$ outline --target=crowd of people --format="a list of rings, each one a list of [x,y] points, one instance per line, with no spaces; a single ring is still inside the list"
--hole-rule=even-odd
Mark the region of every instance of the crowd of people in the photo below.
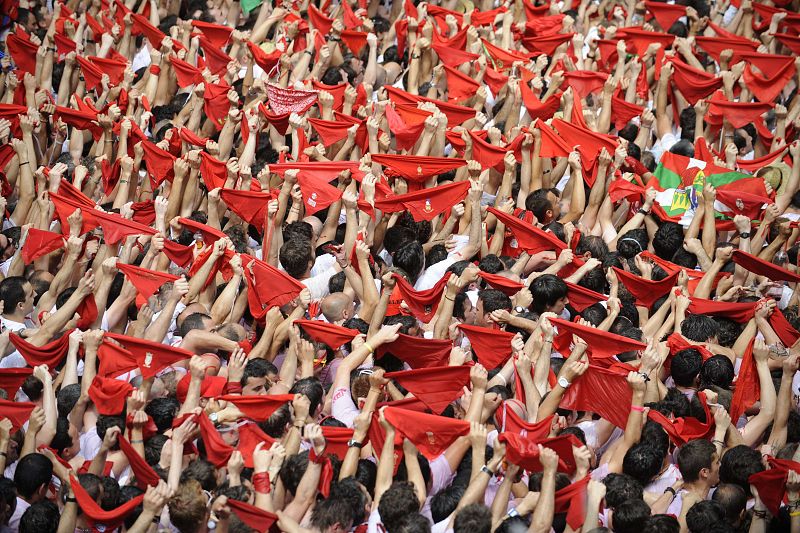
[[[109,532],[464,533],[667,533],[800,532],[800,97],[800,2],[796,0],[505,0],[320,0],[1,0],[0,6],[0,471],[0,531],[27,533]]]

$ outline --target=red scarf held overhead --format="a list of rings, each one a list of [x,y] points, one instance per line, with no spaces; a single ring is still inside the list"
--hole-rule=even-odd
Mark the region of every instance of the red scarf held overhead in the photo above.
[[[347,328],[330,323],[314,320],[307,320],[299,319],[294,321],[294,324],[298,326],[310,337],[316,342],[321,342],[332,349],[336,350],[345,344],[350,342],[359,334],[358,330]]]
[[[34,228],[28,229],[28,235],[21,252],[23,260],[25,264],[31,264],[37,259],[64,247],[65,241],[62,234],[45,231]]]
[[[134,387],[127,382],[115,379],[104,378],[98,375],[96,375],[87,392],[89,397],[95,405],[99,414],[104,415],[118,415],[122,413],[125,408],[126,398],[133,391]]]
[[[573,410],[588,411],[599,415],[618,427],[625,428],[630,409],[632,393],[627,383],[627,372],[619,371],[611,368],[607,369],[590,365],[587,371],[575,380],[565,393],[559,405],[562,408]]]
[[[424,110],[417,109],[415,103],[413,109],[401,112],[400,106],[404,104],[395,104],[395,107],[388,105],[385,108],[385,113],[390,130],[395,138],[396,148],[399,150],[410,150],[415,144],[424,130],[424,123],[426,118],[432,115]]]
[[[644,350],[647,346],[645,343],[588,326],[555,318],[550,318],[551,323],[558,328],[557,338],[566,338],[567,344],[571,339],[573,334],[581,338],[586,342],[593,359],[608,358],[623,352]],[[553,342],[563,344],[563,340]]]
[[[294,395],[290,394],[283,394],[281,395],[256,395],[252,396],[230,395],[221,396],[217,398],[218,400],[231,402],[246,416],[256,421],[261,422],[265,421],[278,409],[287,403],[293,400]]]
[[[678,272],[671,273],[665,278],[659,281],[648,280],[613,266],[614,271],[621,282],[636,299],[636,304],[649,308],[660,298],[669,292],[674,286],[678,276]]]
[[[391,372],[384,375],[388,379],[395,379],[407,390],[422,402],[435,414],[441,414],[445,408],[461,395],[464,387],[469,383],[471,367],[465,366],[456,367],[446,366],[440,366],[407,371]]]
[[[326,453],[334,456],[343,461],[349,448],[348,443],[353,437],[354,430],[350,428],[344,428],[329,426],[322,426],[321,429],[326,442]]]
[[[443,212],[451,209],[453,205],[461,202],[466,197],[470,187],[470,181],[462,181],[421,190],[401,195],[391,196],[375,201],[375,207],[389,213],[408,210],[415,221],[431,220]]]
[[[29,367],[34,367],[41,365],[46,365],[50,368],[56,368],[61,362],[67,354],[69,346],[69,335],[72,330],[63,333],[61,337],[42,346],[36,346],[31,344],[14,333],[10,333],[9,339],[16,349],[25,360]]]
[[[342,197],[343,191],[329,184],[324,177],[312,171],[306,170],[301,170],[297,177],[302,196],[306,214],[311,215],[319,211],[328,207]]]
[[[460,436],[468,435],[470,428],[470,422],[415,412],[391,407],[387,407],[384,411],[385,419],[396,429],[397,434],[409,439],[428,460],[432,460],[441,455]]]
[[[234,449],[224,441],[212,422],[204,412],[198,418],[198,423],[202,440],[206,453],[206,459],[218,468],[225,467]]]
[[[386,353],[390,353],[413,368],[424,368],[440,366],[447,366],[453,345],[451,340],[427,339],[400,334],[397,339],[390,343],[382,345],[376,349],[377,358],[383,357]]]
[[[145,460],[134,448],[130,442],[126,439],[124,435],[120,434],[118,438],[119,447],[128,460],[132,471],[136,479],[137,486],[142,490],[146,490],[147,486],[157,486],[161,479],[149,464]]]
[[[37,406],[33,403],[29,402],[18,402],[11,400],[0,400],[0,411],[3,417],[8,418],[12,424],[12,432],[15,432],[24,426],[24,425],[29,419],[33,410]]]
[[[0,389],[4,389],[7,394],[7,398],[14,399],[18,390],[22,384],[33,372],[33,368],[8,368],[6,369],[0,369]]]
[[[273,198],[272,193],[229,189],[222,189],[220,192],[220,197],[228,207],[245,221],[260,230],[263,230],[266,220],[268,204]]]
[[[800,473],[800,463],[790,460],[783,460],[770,457],[766,457],[770,468],[752,475],[748,479],[748,483],[756,487],[759,497],[773,516],[778,516],[780,512],[780,508],[786,497],[786,484],[790,470]]]
[[[535,423],[527,422],[518,416],[514,410],[507,407],[507,403],[513,400],[506,400],[499,409],[502,409],[501,418],[501,433],[514,433],[526,438],[536,441],[540,441],[548,437],[551,431],[552,422],[555,415],[551,415],[540,421]]]
[[[786,281],[794,283],[800,281],[800,275],[794,273],[749,253],[739,250],[735,250],[732,259],[734,263],[757,275],[765,276],[774,281]]]
[[[139,505],[141,504],[144,498],[144,493],[130,500],[124,504],[110,511],[104,511],[86,491],[80,484],[76,477],[72,474],[71,479],[71,487],[80,509],[91,526],[103,525],[105,531],[112,531],[119,527],[127,516]]]
[[[232,499],[228,499],[228,505],[238,518],[249,527],[259,533],[277,533],[280,531],[277,527],[278,516],[274,514],[244,502]]]
[[[179,362],[190,359],[194,353],[178,347],[174,347],[151,341],[114,333],[106,333],[104,337],[118,342],[133,355],[145,379],[155,376],[162,370]]]
[[[178,276],[121,263],[116,266],[127,278],[135,288],[139,294],[145,301],[154,295],[163,285],[179,280]]]
[[[396,174],[413,181],[419,182],[423,182],[429,178],[465,166],[467,162],[463,159],[425,156],[415,156],[395,154],[372,154],[372,161],[381,165]]]
[[[760,385],[753,352],[753,348],[755,339],[752,339],[748,345],[743,355],[740,369],[736,382],[730,409],[731,420],[738,422],[740,416],[760,398]]]
[[[396,282],[397,291],[405,302],[412,314],[418,319],[424,323],[429,323],[433,318],[438,308],[450,274],[446,273],[434,286],[429,289],[420,291],[415,290],[411,284],[403,277],[395,273],[393,276]]]
[[[574,309],[580,313],[588,307],[603,301],[607,301],[608,297],[604,295],[570,282],[566,282],[568,295],[569,303]]]
[[[482,365],[488,370],[496,368],[504,364],[512,354],[511,342],[515,335],[509,332],[464,324],[459,324],[458,328],[466,335],[470,342],[473,351]]]
[[[516,294],[526,286],[521,283],[517,282],[505,276],[481,271],[478,275],[493,288],[499,290],[510,297]]]
[[[695,417],[680,417],[672,420],[655,410],[648,411],[648,418],[656,422],[666,431],[673,443],[677,446],[682,446],[691,440],[707,438],[715,426],[713,416],[708,408],[705,396],[702,392],[698,392],[698,396],[704,409],[706,420],[705,424]]]
[[[502,433],[499,437],[499,441],[506,443],[506,461],[530,472],[538,472],[543,470],[539,457],[539,444],[556,452],[558,456],[558,471],[570,474],[575,472],[576,466],[573,454],[573,447],[581,447],[582,443],[573,435],[567,435],[551,438],[546,438],[539,441],[529,438],[525,438],[515,433]]]
[[[530,254],[535,254],[542,251],[554,251],[559,252],[568,246],[552,233],[544,231],[513,216],[507,214],[493,207],[489,207],[488,212],[492,214],[501,222],[505,225],[507,231],[511,231],[517,242],[518,246]]]
[[[744,323],[750,320],[754,315],[756,307],[760,302],[735,303],[725,302],[696,298],[692,298],[688,311],[693,314],[711,315],[728,318],[740,323]]]

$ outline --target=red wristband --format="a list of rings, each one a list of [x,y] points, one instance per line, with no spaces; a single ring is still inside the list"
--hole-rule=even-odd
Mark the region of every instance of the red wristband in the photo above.
[[[159,66],[155,65],[151,65],[149,68],[151,74],[156,75],[156,76],[160,74],[161,70],[161,69]]]
[[[632,411],[637,412],[644,412],[644,407],[642,406],[638,406],[632,405],[631,408]]]
[[[252,481],[256,493],[269,494],[271,489],[269,474],[268,472],[260,472],[262,473],[257,473],[252,476]]]

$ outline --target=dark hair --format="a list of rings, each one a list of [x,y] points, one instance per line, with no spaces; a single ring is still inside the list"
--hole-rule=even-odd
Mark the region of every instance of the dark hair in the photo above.
[[[717,340],[720,345],[726,347],[732,347],[744,329],[743,325],[731,319],[723,317],[713,317],[713,319],[717,325]]]
[[[567,296],[567,284],[560,278],[551,274],[544,274],[534,279],[530,286],[530,290],[533,297],[532,310],[538,313],[543,313],[548,308],[556,304],[557,301]]]
[[[677,459],[677,464],[680,472],[685,482],[694,482],[699,479],[701,470],[705,468],[711,469],[716,452],[716,448],[711,442],[701,439],[695,439],[687,443],[678,450]]]
[[[703,363],[701,354],[696,348],[687,348],[676,353],[671,364],[671,374],[677,386],[690,387],[695,384],[695,380],[700,372]]]
[[[642,228],[636,228],[625,232],[617,241],[617,250],[621,256],[627,259],[633,258],[640,253],[646,250],[649,239],[646,229]]]
[[[489,254],[481,259],[478,266],[481,271],[486,272],[491,274],[495,274],[503,270],[505,270],[505,266],[501,260],[497,256],[493,254]]]
[[[322,403],[325,392],[318,378],[312,377],[308,377],[296,381],[290,390],[290,394],[302,394],[309,398],[310,404],[309,413],[314,414]]]
[[[341,525],[343,529],[348,530],[353,524],[353,510],[349,503],[343,499],[333,498],[329,498],[318,501],[314,506],[311,516],[311,524],[317,529],[324,532],[329,528],[337,524]]]
[[[302,221],[295,221],[287,224],[283,229],[283,241],[287,242],[292,240],[301,239],[310,243],[313,238],[313,227],[308,222]]]
[[[688,529],[692,533],[704,533],[714,525],[725,520],[725,508],[718,502],[711,500],[701,500],[690,507],[686,515],[686,521]]]
[[[548,193],[553,192],[549,189],[540,188],[534,191],[530,192],[525,201],[525,206],[526,210],[531,211],[538,221],[541,223],[547,222],[547,210],[554,211],[554,206],[548,197]]]
[[[388,532],[392,532],[398,527],[407,514],[419,512],[420,507],[414,486],[409,482],[395,482],[383,493],[378,506],[378,510],[382,521]]]
[[[606,487],[606,493],[605,500],[608,507],[614,509],[625,501],[632,499],[642,499],[644,490],[642,484],[630,475],[617,473],[610,473],[602,480]]]
[[[353,525],[361,524],[365,519],[365,507],[367,503],[367,499],[361,489],[357,480],[353,477],[348,477],[331,484],[329,498],[334,499],[339,499],[346,502],[351,509],[352,515]]]
[[[38,378],[32,375],[28,375],[21,386],[22,390],[29,399],[34,402],[40,400],[42,396],[44,385]]]
[[[414,230],[405,226],[396,225],[386,230],[383,243],[384,247],[389,254],[392,255],[403,245],[416,239],[416,234]]]
[[[205,327],[205,321],[211,319],[210,315],[204,313],[196,312],[185,317],[178,328],[176,334],[181,337],[185,337],[191,331],[196,329],[200,330]]]
[[[284,486],[289,493],[294,495],[301,479],[308,465],[308,452],[301,452],[301,453],[287,457],[282,466],[279,472],[279,476]]]
[[[681,323],[681,334],[689,340],[697,342],[706,342],[717,334],[719,327],[712,317],[701,315],[688,315]]]
[[[609,251],[608,246],[600,236],[593,236],[591,235],[587,236],[581,235],[575,250],[576,254],[582,255],[588,251],[593,258],[602,259]]]
[[[423,515],[419,513],[413,513],[406,516],[397,527],[396,532],[399,533],[431,533],[431,521]]]
[[[59,455],[66,449],[73,445],[73,440],[69,434],[70,423],[66,416],[58,416],[56,420],[56,432],[49,446],[54,449]]]
[[[411,283],[415,282],[422,271],[424,264],[424,252],[420,243],[416,241],[409,241],[402,244],[397,250],[393,256],[393,265],[406,273]]]
[[[181,471],[180,482],[183,483],[189,480],[194,480],[198,482],[204,490],[211,491],[215,490],[217,486],[216,473],[215,467],[209,461],[199,458],[192,461]]]
[[[695,153],[694,146],[692,142],[687,139],[679,139],[669,150],[669,152],[674,154],[681,155],[685,157],[693,158]]]
[[[747,496],[744,491],[740,486],[733,484],[719,484],[712,496],[712,500],[721,504],[725,511],[725,518],[728,523],[734,524],[739,520],[741,513],[745,510],[747,502]]]
[[[494,289],[485,289],[478,292],[478,299],[483,302],[483,309],[484,313],[490,313],[494,311],[503,309],[510,310],[512,307],[512,303],[511,298],[501,291]]]
[[[6,313],[11,313],[21,303],[25,302],[25,296],[24,286],[27,281],[23,276],[12,276],[0,281],[0,299],[3,303],[4,309]]]
[[[294,278],[298,279],[305,275],[308,270],[313,257],[310,242],[306,240],[296,239],[284,243],[280,250],[279,254],[280,262],[287,274]]]
[[[148,403],[145,408],[145,413],[153,419],[159,433],[162,433],[171,428],[174,419],[180,408],[180,403],[176,398],[170,397],[163,397],[159,398],[155,398]]]
[[[167,435],[157,434],[146,440],[145,445],[145,459],[148,464],[152,466],[157,465],[160,461],[162,450],[168,439]]]
[[[67,417],[74,407],[81,395],[81,385],[77,383],[61,387],[56,395],[57,403],[58,415],[62,417]]]
[[[680,224],[672,222],[664,222],[658,229],[653,237],[652,244],[656,255],[662,259],[671,260],[677,250],[682,247],[684,236],[683,228]]]
[[[431,515],[434,523],[438,523],[444,520],[456,510],[459,502],[463,496],[466,487],[460,484],[453,484],[441,490],[432,496],[430,502]]]
[[[650,508],[642,499],[632,499],[624,502],[615,508],[612,516],[613,530],[616,533],[640,533],[650,515]]]
[[[721,483],[730,483],[738,485],[749,495],[750,491],[748,479],[752,475],[760,472],[764,470],[760,453],[746,445],[742,444],[728,449],[721,458],[719,477]]]
[[[246,385],[249,378],[265,378],[271,374],[278,374],[278,368],[273,364],[265,359],[257,358],[253,358],[248,360],[245,366],[240,383],[243,387]]]
[[[20,497],[28,500],[43,486],[49,485],[53,472],[53,467],[51,461],[44,456],[38,453],[31,453],[20,458],[17,464],[14,476],[14,483]]]
[[[661,468],[663,460],[663,456],[654,448],[647,443],[641,442],[635,445],[628,450],[623,460],[623,472],[630,475],[645,487],[659,472]]]
[[[675,516],[663,514],[657,514],[649,517],[646,521],[642,530],[642,533],[680,533],[680,524]]]
[[[58,506],[53,502],[45,500],[32,504],[21,516],[18,529],[19,533],[57,533],[60,517]]]
[[[120,503],[119,501],[120,497],[120,485],[115,479],[109,476],[104,476],[101,480],[103,488],[103,495],[100,502],[102,510],[110,511],[119,507]]]
[[[727,356],[721,355],[715,355],[703,362],[700,372],[700,388],[703,389],[715,386],[725,389],[730,389],[734,376],[734,365]]]
[[[490,509],[484,505],[479,503],[473,503],[462,508],[455,516],[453,528],[454,533],[491,533],[492,517]]]

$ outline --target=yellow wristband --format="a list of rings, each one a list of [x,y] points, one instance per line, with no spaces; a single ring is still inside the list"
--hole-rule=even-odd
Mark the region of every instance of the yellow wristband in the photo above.
[[[796,517],[800,516],[800,510],[798,511],[794,511],[789,513],[790,517]]]
[[[369,350],[370,354],[374,353],[375,350],[374,349],[366,340],[363,344]]]

